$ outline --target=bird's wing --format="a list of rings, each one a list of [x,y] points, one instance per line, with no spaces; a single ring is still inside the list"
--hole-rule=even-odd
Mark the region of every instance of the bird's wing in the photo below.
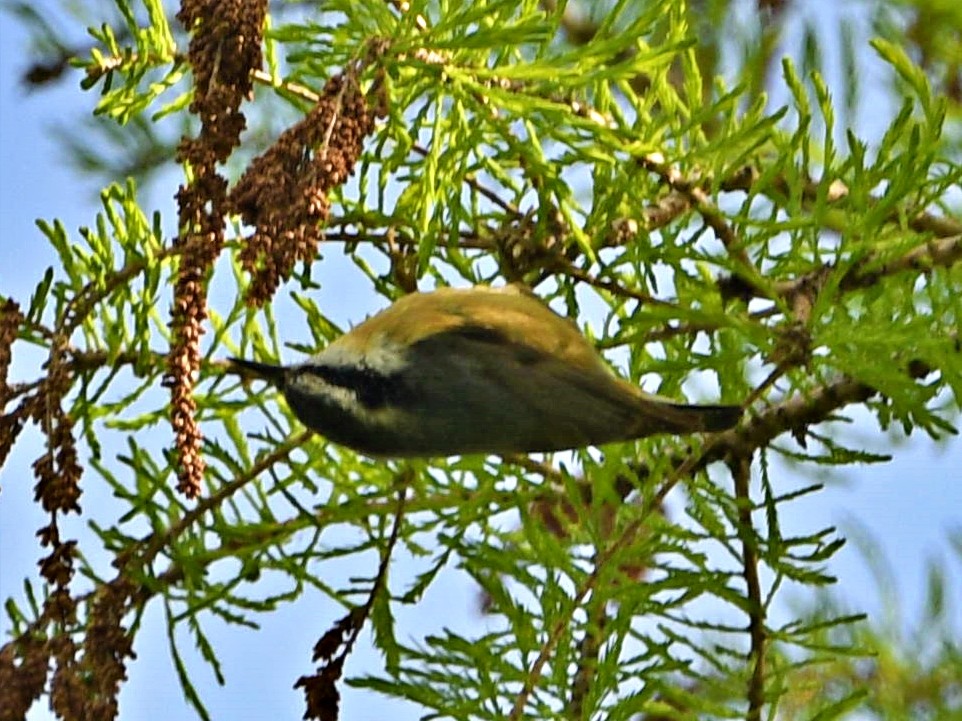
[[[526,428],[521,434],[527,447],[514,449],[518,451],[553,450],[603,444],[684,428],[687,414],[669,403],[648,399],[633,386],[613,376],[602,363],[579,364],[550,353],[537,343],[522,342],[505,336],[489,326],[464,325],[453,330],[427,337],[411,347],[412,364],[429,372],[462,379],[465,386],[462,403],[477,397],[479,404],[490,403],[514,408],[513,424]]]

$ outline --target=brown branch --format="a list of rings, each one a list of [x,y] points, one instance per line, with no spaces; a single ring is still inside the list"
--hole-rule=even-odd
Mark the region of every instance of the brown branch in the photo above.
[[[556,622],[537,657],[526,675],[521,690],[517,693],[508,721],[517,721],[523,716],[525,705],[541,675],[550,655],[557,646],[565,630],[569,625],[575,610],[581,606],[585,599],[597,584],[601,567],[599,563],[570,601],[569,607]],[[611,554],[601,554],[599,561],[609,556]],[[611,548],[619,547],[617,542]]]
[[[313,435],[313,431],[304,431],[289,439],[256,462],[245,472],[237,476],[215,492],[199,499],[194,507],[187,512],[179,521],[161,533],[153,533],[139,540],[144,549],[136,556],[132,549],[116,562],[121,571],[133,565],[146,569],[161,550],[193,524],[243,487],[276,464],[287,459],[288,455],[302,446]]]
[[[92,310],[95,305],[105,299],[118,288],[129,285],[130,281],[149,267],[170,257],[181,254],[188,250],[188,246],[170,246],[166,248],[156,249],[155,253],[131,262],[102,279],[92,280],[82,287],[68,302],[61,321],[54,330],[66,348],[68,338]]]
[[[713,441],[692,468],[692,473],[700,472],[711,463],[731,457],[751,456],[755,451],[768,445],[778,436],[785,432],[800,433],[808,426],[826,421],[838,410],[850,404],[864,402],[876,395],[877,391],[869,385],[843,375],[833,382],[818,387],[808,392],[791,397],[755,415],[738,427],[713,436]],[[634,469],[639,478],[651,475],[646,465],[637,465]]]
[[[682,195],[701,216],[724,246],[734,265],[734,272],[755,291],[759,297],[768,297],[765,278],[750,259],[741,240],[721,212],[698,182],[685,176],[674,167],[668,164],[660,153],[653,153],[635,159],[639,166],[657,175],[672,190]]]
[[[663,300],[655,297],[646,292],[626,287],[614,281],[596,276],[572,264],[568,261],[559,259],[559,263],[554,268],[572,279],[607,292],[614,296],[636,300],[645,305],[674,308],[678,308],[677,304],[670,301]]]
[[[777,203],[783,204],[792,196],[800,192],[800,197],[808,203],[820,201],[824,193],[824,200],[830,203],[837,203],[848,197],[850,190],[844,182],[837,178],[831,181],[825,189],[824,182],[808,178],[803,181],[800,189],[795,185],[796,181],[780,174],[770,180],[768,185],[763,190],[764,194]],[[912,215],[908,220],[907,227],[916,232],[929,232],[939,237],[962,234],[962,223],[954,219],[936,216],[922,212]],[[723,191],[730,192],[738,191],[751,192],[763,173],[754,165],[745,165],[726,178],[721,179],[719,186]],[[905,215],[899,208],[895,208],[885,216],[885,222],[902,223]],[[873,206],[879,201],[870,197],[868,205]]]
[[[509,214],[517,218],[522,218],[524,214],[520,210],[515,204],[502,200],[499,195],[493,191],[483,186],[472,173],[464,176],[464,182],[479,194],[483,196]],[[412,151],[424,157],[429,156],[429,150],[419,144],[416,143],[411,146]]]
[[[874,285],[882,278],[905,272],[913,272],[926,275],[938,267],[950,267],[962,259],[962,233],[951,236],[928,240],[898,257],[881,263],[876,267],[872,267],[877,261],[877,254],[873,253],[849,269],[838,283],[838,289],[844,292],[867,288]],[[818,287],[823,282],[827,269],[820,268],[794,280],[776,284],[776,289],[779,295],[789,298],[800,292],[807,286]]]
[[[571,697],[568,706],[568,716],[575,721],[586,717],[585,703],[596,676],[601,647],[603,643],[605,626],[607,621],[607,611],[605,599],[593,599],[585,626],[584,635],[579,645],[577,667],[572,684]]]
[[[619,335],[606,339],[599,339],[594,343],[599,350],[611,349],[627,345],[638,345],[667,340],[682,335],[689,335],[703,332],[710,333],[718,330],[726,326],[716,323],[702,322],[688,322],[675,325],[667,324],[643,333]],[[780,309],[775,306],[748,313],[748,319],[753,320],[763,320],[780,314]],[[671,306],[672,302],[657,300],[659,304]]]
[[[689,210],[691,206],[689,199],[683,193],[673,190],[649,205],[642,210],[642,216],[645,230],[649,232],[666,226]]]
[[[962,222],[953,218],[936,216],[925,212],[919,212],[908,215],[907,227],[917,233],[930,233],[937,237],[945,237],[962,234]],[[801,189],[801,198],[810,203],[819,201],[824,191],[825,200],[831,203],[837,203],[848,197],[850,191],[847,185],[839,179],[833,180],[823,192],[823,182],[807,178]],[[720,187],[728,192],[738,190],[749,192],[762,173],[754,166],[746,166],[726,180],[723,180]],[[783,203],[796,192],[793,182],[783,175],[779,175],[772,180],[769,188],[780,197],[772,199]],[[884,222],[898,224],[903,223],[907,215],[901,208],[895,207],[885,216]],[[870,198],[868,202],[870,208],[878,204],[878,199]],[[769,192],[769,198],[774,194]]]
[[[177,523],[161,533],[151,533],[136,544],[142,548],[129,548],[119,554],[114,563],[118,570],[117,576],[110,581],[99,585],[94,590],[70,599],[71,604],[95,603],[98,598],[108,595],[124,599],[129,606],[117,611],[118,616],[123,616],[127,610],[141,607],[164,588],[163,583],[176,581],[183,577],[182,569],[176,564],[158,577],[159,584],[142,584],[139,580],[142,570],[148,568],[158,553],[176,537],[242,487],[275,464],[283,460],[310,437],[311,432],[305,432],[291,439],[257,462],[245,473],[238,476],[216,493],[204,498]],[[39,619],[26,625],[21,634],[11,639],[0,648],[0,657],[17,653],[17,649],[32,638],[41,637],[52,619],[46,614],[42,614]],[[132,578],[136,580],[134,593],[129,591]]]
[[[765,624],[765,610],[758,570],[759,557],[752,517],[752,501],[750,495],[751,456],[743,456],[730,461],[729,466],[733,477],[738,516],[738,533],[742,546],[743,575],[750,609],[748,626],[751,648],[749,656],[752,663],[752,673],[748,686],[748,710],[745,721],[761,721],[764,702],[765,660],[767,634]]]
[[[386,587],[390,559],[399,539],[405,512],[406,495],[413,471],[408,468],[401,472],[398,482],[397,502],[392,529],[386,545],[381,553],[378,569],[370,591],[364,604],[352,609],[320,637],[314,648],[313,660],[322,662],[313,675],[300,677],[295,684],[295,688],[304,688],[307,706],[303,719],[337,719],[340,699],[337,684],[342,675],[344,663],[351,652],[379,596]]]

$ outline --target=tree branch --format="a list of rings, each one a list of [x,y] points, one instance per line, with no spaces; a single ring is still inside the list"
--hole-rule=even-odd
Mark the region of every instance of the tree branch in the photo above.
[[[750,495],[751,457],[741,456],[728,463],[734,480],[735,498],[738,511],[738,535],[741,540],[743,572],[750,609],[748,626],[751,648],[749,656],[753,665],[747,692],[748,702],[746,721],[761,721],[764,701],[765,659],[767,633],[765,623],[765,610],[758,570],[759,557],[752,517],[752,501]]]

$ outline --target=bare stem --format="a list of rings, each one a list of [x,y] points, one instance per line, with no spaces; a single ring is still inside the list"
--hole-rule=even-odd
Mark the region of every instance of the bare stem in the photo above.
[[[738,534],[741,540],[743,572],[750,609],[748,627],[751,646],[749,657],[752,664],[752,672],[747,690],[748,710],[745,721],[761,721],[764,702],[765,660],[766,647],[765,610],[758,570],[759,558],[751,511],[752,505],[750,494],[751,456],[741,456],[728,463],[734,479],[735,496],[738,509]]]

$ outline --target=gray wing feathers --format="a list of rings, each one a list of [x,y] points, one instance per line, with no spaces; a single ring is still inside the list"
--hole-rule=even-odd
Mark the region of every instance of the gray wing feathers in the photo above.
[[[428,338],[412,347],[412,366],[425,369],[419,391],[427,405],[449,402],[453,404],[446,416],[448,423],[430,432],[449,435],[454,442],[469,446],[475,433],[478,447],[483,446],[482,437],[499,447],[484,449],[490,452],[521,452],[558,450],[632,439],[662,432],[690,432],[701,428],[700,415],[691,408],[651,399],[606,371],[603,367],[583,368],[526,345],[506,341],[487,329],[472,329],[467,332],[453,331]]]

